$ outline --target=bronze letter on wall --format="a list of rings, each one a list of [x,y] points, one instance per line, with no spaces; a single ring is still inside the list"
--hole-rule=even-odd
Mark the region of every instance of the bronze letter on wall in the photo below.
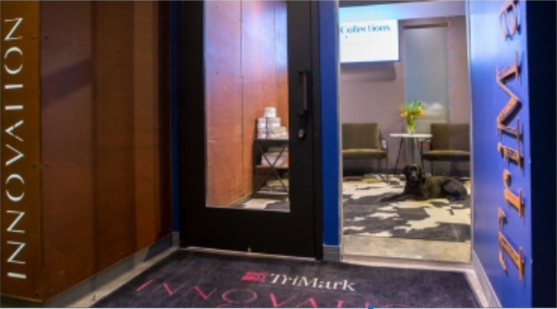
[[[44,281],[41,275],[41,209],[40,186],[40,121],[39,56],[39,15],[40,5],[38,1],[30,2],[2,1],[1,6],[1,17],[2,21],[1,44],[1,121],[1,176],[0,185],[2,210],[1,215],[1,295],[29,300],[40,301],[44,296],[42,285]]]

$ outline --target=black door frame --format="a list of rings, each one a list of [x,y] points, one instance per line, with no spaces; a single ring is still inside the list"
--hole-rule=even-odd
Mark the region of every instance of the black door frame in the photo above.
[[[188,218],[188,201],[196,205],[201,203],[205,206],[205,200],[193,200],[188,195],[188,189],[195,187],[191,175],[204,175],[206,164],[197,164],[205,161],[206,155],[205,143],[206,139],[205,130],[199,133],[199,128],[205,128],[205,119],[198,119],[187,118],[192,114],[198,114],[205,109],[205,95],[200,93],[199,89],[205,89],[204,47],[204,1],[179,1],[177,5],[177,67],[178,155],[178,173],[180,240],[180,247],[192,247],[193,241],[186,231],[195,223],[195,218]],[[313,99],[313,163],[314,183],[311,192],[313,196],[313,211],[314,241],[313,256],[319,260],[323,259],[323,182],[321,145],[321,120],[319,38],[318,3],[314,1],[306,1],[310,7],[312,71],[313,87],[311,92]],[[193,147],[198,147],[203,144],[203,151],[187,151]],[[222,235],[211,235],[215,237],[222,237]],[[180,121],[186,118],[190,121]]]

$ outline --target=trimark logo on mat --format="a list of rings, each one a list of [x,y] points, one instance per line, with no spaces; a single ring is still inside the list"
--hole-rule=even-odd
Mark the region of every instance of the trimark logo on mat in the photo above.
[[[308,279],[307,277],[301,276],[290,277],[282,274],[273,274],[258,272],[251,272],[247,271],[240,280],[246,282],[253,282],[264,283],[268,276],[270,277],[269,283],[281,285],[289,285],[301,287],[307,287],[321,289],[351,291],[355,291],[354,287],[355,283],[349,282],[348,280],[336,281],[325,281],[318,278],[312,278]]]
[[[268,275],[268,273],[249,272],[245,272],[247,273],[242,277],[241,281],[250,282],[265,282],[265,280]]]

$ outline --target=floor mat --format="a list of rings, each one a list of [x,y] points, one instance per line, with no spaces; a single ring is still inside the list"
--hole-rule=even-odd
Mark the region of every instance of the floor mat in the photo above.
[[[343,233],[347,234],[414,239],[436,240],[458,242],[467,242],[471,240],[470,227],[471,218],[470,203],[470,197],[462,201],[450,201],[446,199],[433,199],[422,201],[408,200],[397,202],[380,202],[381,198],[402,192],[405,182],[393,177],[389,179],[389,183],[373,181],[366,179],[343,182]],[[461,179],[465,186],[469,189],[469,179]]]
[[[330,262],[301,261],[269,258],[255,258],[193,252],[178,250],[134,279],[122,286],[111,294],[99,300],[93,307],[263,307],[267,308],[286,307],[340,307],[361,308],[371,305],[375,307],[480,307],[464,273],[377,267],[368,267]]]

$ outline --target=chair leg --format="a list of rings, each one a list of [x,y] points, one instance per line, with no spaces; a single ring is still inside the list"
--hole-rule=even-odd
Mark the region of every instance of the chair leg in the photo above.
[[[384,160],[380,160],[380,164],[382,168],[381,167],[381,171],[384,175],[385,173],[385,168],[384,168],[382,163],[383,161]],[[385,176],[386,178],[386,175]]]
[[[430,163],[431,176],[433,176],[433,161],[429,161]]]

